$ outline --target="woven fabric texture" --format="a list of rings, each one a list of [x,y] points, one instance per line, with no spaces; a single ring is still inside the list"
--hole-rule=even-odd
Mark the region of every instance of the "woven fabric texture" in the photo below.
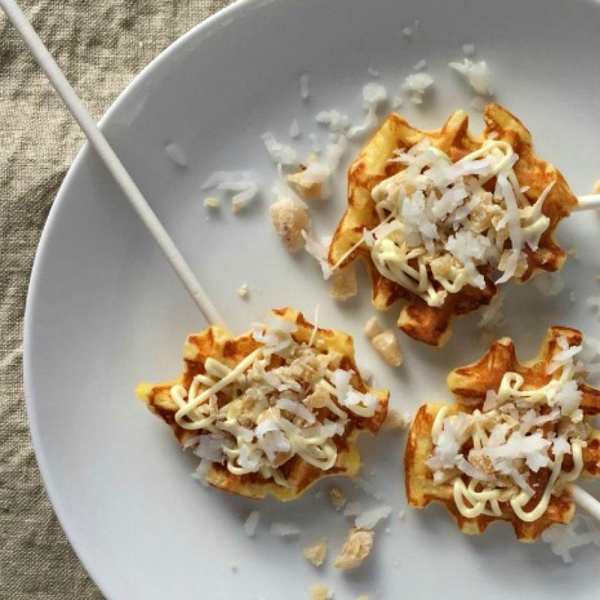
[[[77,559],[58,523],[45,493],[31,445],[24,399],[22,373],[22,345],[23,317],[29,276],[38,241],[49,210],[64,176],[83,143],[83,136],[4,15],[0,12],[0,303],[0,600],[101,600],[102,596]],[[192,27],[230,2],[226,0],[21,0],[20,4],[95,119],[99,119],[131,79],[160,52]]]

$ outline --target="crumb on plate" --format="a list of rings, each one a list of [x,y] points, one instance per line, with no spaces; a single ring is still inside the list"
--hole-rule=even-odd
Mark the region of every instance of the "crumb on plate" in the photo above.
[[[317,567],[322,565],[326,557],[328,550],[328,537],[321,537],[315,542],[304,547],[303,552],[304,557],[312,564]]]
[[[342,570],[347,570],[359,567],[371,552],[373,546],[374,536],[374,531],[365,529],[351,528],[348,534],[343,546],[334,562],[335,567]]]
[[[310,586],[310,594],[311,600],[331,600],[333,597],[333,593],[329,589],[324,586],[317,584]]]
[[[347,497],[345,491],[341,488],[337,486],[330,486],[328,491],[332,505],[335,510],[339,510],[345,506],[347,502]]]
[[[330,295],[334,300],[345,301],[357,295],[358,289],[355,265],[352,263],[344,267],[336,270],[332,275],[330,279]]]
[[[371,340],[374,347],[381,356],[392,366],[400,366],[403,361],[403,355],[398,344],[395,334],[392,330],[385,330],[378,334]]]

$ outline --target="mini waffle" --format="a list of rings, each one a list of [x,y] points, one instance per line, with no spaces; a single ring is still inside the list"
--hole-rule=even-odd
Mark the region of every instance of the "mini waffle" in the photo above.
[[[574,329],[551,327],[548,333],[537,358],[524,364],[517,360],[513,343],[507,337],[495,342],[484,356],[474,364],[456,369],[448,376],[448,386],[455,396],[456,404],[450,407],[441,403],[432,403],[424,405],[418,410],[409,432],[404,461],[406,476],[405,484],[409,505],[415,508],[422,508],[433,502],[441,502],[454,518],[461,531],[470,534],[481,533],[494,521],[506,521],[512,526],[519,540],[527,542],[536,540],[543,531],[554,524],[568,523],[573,517],[575,505],[567,484],[558,489],[551,495],[548,507],[541,517],[531,522],[525,522],[517,516],[508,502],[501,502],[502,515],[496,516],[482,514],[473,518],[467,518],[458,509],[454,499],[452,482],[435,483],[431,471],[426,462],[432,455],[434,447],[432,431],[436,415],[446,406],[449,417],[460,412],[469,413],[482,408],[489,390],[497,391],[505,372],[516,372],[524,378],[523,389],[537,389],[547,384],[554,377],[547,373],[548,366],[558,349],[557,343],[560,337],[566,339],[570,347],[581,345],[582,334]],[[582,476],[600,477],[600,431],[594,430],[589,423],[590,418],[600,413],[600,390],[578,381],[578,389],[583,393],[579,406],[584,412],[583,422],[588,431],[587,444],[582,450],[583,465]],[[533,508],[540,499],[550,476],[550,468],[541,468],[537,472],[529,471],[529,483],[536,492],[525,508]],[[572,455],[566,454],[562,468],[568,471],[573,467]],[[547,423],[544,428],[544,437],[557,432]],[[462,480],[467,483],[469,478],[461,473]],[[467,452],[463,446],[461,452]]]
[[[398,327],[412,338],[434,346],[442,346],[450,336],[453,318],[473,311],[484,305],[488,305],[497,293],[491,266],[481,266],[477,269],[485,277],[485,285],[481,288],[468,285],[455,293],[450,293],[440,307],[431,306],[418,295],[398,283],[383,276],[375,266],[368,245],[359,243],[365,229],[371,231],[381,223],[371,193],[376,185],[403,170],[404,165],[393,161],[396,150],[407,150],[426,139],[436,148],[444,152],[455,162],[481,147],[485,140],[491,139],[508,142],[519,157],[514,169],[527,201],[533,205],[547,187],[554,182],[552,189],[543,202],[542,212],[549,220],[549,226],[543,234],[535,252],[528,248],[522,249],[526,256],[526,266],[512,281],[523,283],[538,271],[558,271],[565,259],[565,253],[553,240],[554,231],[560,220],[569,215],[577,203],[564,178],[555,167],[533,155],[531,134],[517,118],[497,104],[489,104],[484,112],[485,128],[480,139],[468,131],[468,118],[465,112],[460,110],[452,114],[442,128],[436,131],[420,131],[396,114],[391,114],[364,147],[348,171],[348,208],[338,225],[330,246],[328,259],[330,266],[344,266],[359,258],[365,262],[372,285],[372,302],[377,310],[387,310],[399,300],[405,301],[398,320]]]
[[[337,457],[331,469],[323,470],[307,462],[296,453],[279,466],[279,471],[285,480],[285,484],[262,476],[259,472],[240,475],[232,474],[225,463],[211,462],[205,475],[206,481],[212,486],[247,497],[260,498],[270,495],[280,500],[289,500],[297,498],[310,486],[323,477],[331,475],[355,475],[360,467],[360,456],[356,446],[356,438],[361,432],[377,433],[386,417],[389,392],[380,390],[372,390],[366,385],[354,360],[354,349],[352,337],[342,332],[319,328],[306,321],[301,313],[289,308],[273,311],[273,315],[296,325],[298,329],[290,335],[299,344],[311,344],[320,355],[339,355],[339,368],[352,372],[349,384],[357,391],[372,394],[376,401],[374,415],[367,417],[348,412],[348,419],[342,434],[336,434],[332,439],[337,451]],[[195,436],[207,435],[207,430],[191,431],[181,427],[175,419],[179,407],[170,393],[173,386],[180,385],[189,390],[195,377],[206,373],[207,359],[214,359],[232,369],[252,353],[264,345],[255,339],[252,332],[234,338],[222,327],[214,326],[201,333],[188,336],[184,351],[184,370],[178,378],[168,382],[155,384],[141,383],[136,391],[139,398],[145,402],[150,410],[169,424],[181,445],[189,445]],[[319,424],[328,419],[335,420],[336,416],[327,408],[320,407],[314,411]],[[283,360],[278,354],[271,359],[271,365],[266,367],[268,371],[282,364]],[[229,401],[229,397],[224,398],[222,392],[217,392],[217,401],[220,405]]]

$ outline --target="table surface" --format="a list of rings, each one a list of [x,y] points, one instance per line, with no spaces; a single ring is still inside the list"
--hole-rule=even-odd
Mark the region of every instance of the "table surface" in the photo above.
[[[30,272],[40,235],[50,208],[63,179],[83,143],[83,136],[29,54],[20,38],[0,11],[0,118],[2,139],[0,143],[0,468],[0,598],[15,600],[101,600],[102,596],[77,559],[54,514],[43,487],[30,440],[22,382],[22,346],[23,316]],[[162,2],[143,0],[21,0],[20,4],[94,117],[99,119],[134,76],[166,47],[202,20],[228,4],[232,0],[175,0]]]

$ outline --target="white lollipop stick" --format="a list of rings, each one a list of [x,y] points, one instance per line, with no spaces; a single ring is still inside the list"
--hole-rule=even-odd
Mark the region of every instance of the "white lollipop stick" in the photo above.
[[[0,5],[31,51],[34,57],[77,122],[93,147],[154,239],[209,323],[217,324],[224,323],[218,312],[167,232],[145,199],[135,183],[117,156],[78,96],[18,5],[12,0],[0,0]]]
[[[600,209],[600,194],[591,195],[581,196],[578,197],[578,205],[573,209],[576,211],[580,211],[596,209]]]
[[[580,507],[587,511],[587,512],[597,520],[600,521],[600,502],[585,490],[576,485],[571,485],[570,488],[574,502]]]

